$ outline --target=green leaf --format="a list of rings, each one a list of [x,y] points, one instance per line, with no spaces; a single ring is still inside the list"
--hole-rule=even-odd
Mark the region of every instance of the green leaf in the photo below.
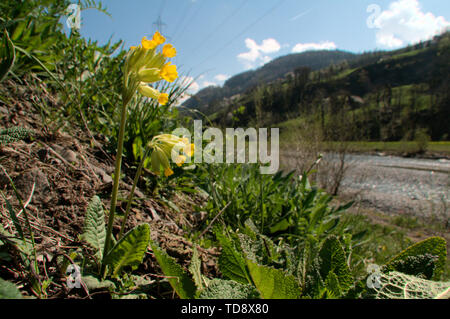
[[[352,275],[349,268],[346,262],[346,258],[345,253],[338,239],[334,236],[329,236],[324,242],[319,252],[320,262],[320,272],[321,276],[325,281],[331,271],[337,276],[341,290],[346,291],[353,283]]]
[[[204,287],[203,280],[201,272],[201,262],[198,251],[196,246],[194,246],[193,250],[193,254],[189,268],[190,273],[191,273],[195,283],[198,289],[203,289]]]
[[[388,262],[383,266],[383,271],[387,272],[394,271],[401,271],[396,269],[396,265],[401,265],[400,261],[406,261],[410,257],[416,257],[429,254],[438,257],[438,259],[435,263],[434,271],[431,279],[438,281],[444,270],[446,259],[447,254],[446,243],[445,239],[438,237],[431,237],[409,247],[394,257]]]
[[[96,250],[95,255],[98,261],[101,261],[103,257],[103,251],[106,238],[106,231],[105,226],[104,213],[101,200],[98,196],[94,196],[91,200],[87,208],[86,215],[84,223],[84,232],[82,238],[92,247]]]
[[[115,244],[108,254],[105,259],[105,264],[109,266],[109,271],[113,277],[117,277],[121,270],[126,266],[130,266],[133,270],[139,266],[143,259],[150,239],[150,228],[148,224],[141,224],[131,230]]]
[[[233,281],[229,280],[217,279],[213,279],[210,283],[207,288],[202,291],[197,299],[259,299],[260,295],[258,291],[252,286],[248,284],[246,285]]]
[[[325,282],[326,289],[330,292],[332,296],[338,297],[342,295],[342,291],[340,286],[338,277],[337,276],[333,271],[329,272]]]
[[[249,274],[247,269],[245,260],[243,256],[238,248],[233,242],[219,231],[216,231],[216,237],[220,243],[222,250],[221,254],[219,257],[219,268],[225,278],[233,280],[243,284],[247,284],[250,282],[249,278]]]
[[[2,46],[0,50],[0,82],[2,82],[6,77],[9,72],[10,72],[14,65],[15,59],[15,49],[14,45],[9,37],[8,31],[4,30],[3,33]]]
[[[181,299],[193,299],[196,292],[196,288],[194,282],[184,270],[181,266],[177,264],[175,260],[171,257],[155,243],[150,240],[150,244],[156,259],[162,270],[165,276],[169,277],[168,280],[174,290]]]
[[[86,275],[88,276],[82,276],[82,280],[85,284],[86,286],[89,290],[102,289],[116,289],[115,285],[112,281],[108,280],[100,280],[97,278],[91,275]]]
[[[23,297],[19,290],[13,283],[6,281],[1,278],[0,279],[0,299],[23,299]]]
[[[273,226],[270,227],[270,233],[272,233],[272,234],[277,232],[286,230],[287,229],[291,226],[291,224],[287,218],[285,218],[280,221]]]
[[[23,231],[19,221],[13,208],[11,204],[4,194],[4,193],[0,191],[0,192],[2,196],[5,201],[6,206],[8,210],[12,221],[21,239],[24,239]]]
[[[262,299],[297,299],[300,297],[301,289],[295,277],[286,273],[282,270],[257,264],[247,259],[247,263],[250,274],[254,284],[261,295]]]

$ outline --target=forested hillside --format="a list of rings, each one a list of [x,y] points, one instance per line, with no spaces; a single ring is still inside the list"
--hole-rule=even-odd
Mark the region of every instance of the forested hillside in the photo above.
[[[450,114],[449,86],[450,58],[450,34],[446,33],[429,41],[391,52],[377,52],[365,54],[316,71],[310,67],[296,68],[283,79],[266,85],[255,85],[237,98],[217,100],[208,106],[216,111],[215,104],[222,107],[211,117],[221,124],[228,126],[272,126],[289,120],[281,126],[300,127],[304,121],[317,123],[321,128],[326,139],[331,140],[376,140],[391,141],[403,139],[411,139],[418,134],[429,136],[434,140],[448,140],[450,132],[448,121]]]
[[[212,86],[207,87],[199,91],[196,95],[185,102],[184,106],[201,110],[209,114],[218,109],[218,101],[229,98],[261,84],[268,84],[273,81],[284,78],[289,73],[298,68],[306,66],[314,70],[318,70],[327,67],[332,64],[337,64],[346,61],[350,61],[356,58],[358,55],[352,53],[341,51],[311,51],[300,53],[287,55],[276,59],[255,70],[247,71],[234,76],[227,80],[222,87]]]

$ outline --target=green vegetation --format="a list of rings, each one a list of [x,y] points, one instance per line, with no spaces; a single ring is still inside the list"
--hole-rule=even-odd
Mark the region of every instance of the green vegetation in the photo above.
[[[407,154],[412,154],[418,151],[419,148],[416,141],[401,141],[397,142],[348,142],[349,148],[351,151],[359,153],[363,153],[382,152],[388,154],[402,155]],[[450,142],[429,142],[426,147],[426,150],[429,152],[439,154],[446,156],[450,156]],[[338,144],[338,142],[331,142],[330,144],[332,149],[334,144]]]
[[[299,174],[281,171],[273,175],[262,175],[257,164],[187,164],[195,149],[186,137],[167,134],[176,128],[193,120],[179,116],[174,105],[189,84],[178,80],[177,68],[168,62],[177,52],[158,31],[151,39],[143,38],[139,46],[126,49],[119,43],[103,45],[84,40],[75,29],[66,37],[59,23],[70,1],[2,1],[0,67],[0,181],[0,298],[125,298],[173,298],[308,299],[397,297],[388,282],[380,287],[368,286],[369,264],[379,264],[383,277],[403,276],[401,289],[416,281],[422,284],[411,296],[433,298],[441,295],[448,287],[449,274],[446,268],[446,240],[434,236],[415,244],[396,228],[370,224],[366,217],[349,213],[354,201],[336,205],[332,196],[311,180],[320,158]],[[326,72],[300,68],[285,83],[257,89],[251,99],[245,96],[231,113],[233,124],[248,123],[253,111],[258,125],[267,124],[268,110],[282,100],[288,104],[317,97],[308,84],[329,83]],[[274,67],[285,68],[296,59],[307,59],[318,70],[331,62],[354,55],[341,52],[319,53],[323,61],[317,61],[314,54],[304,54],[273,62]],[[370,62],[380,54],[359,56],[351,65],[342,64],[333,74],[345,74],[334,79],[349,79],[361,70],[355,65]],[[418,147],[431,148],[425,126],[410,131]],[[422,96],[416,99],[418,112],[433,94],[419,95],[428,88],[414,86],[400,89]],[[329,139],[335,118],[324,112],[324,133]],[[93,6],[102,12],[106,9],[92,1],[81,1],[82,10]],[[341,94],[335,93],[330,106],[347,103]],[[397,219],[396,224],[414,227],[408,221]],[[269,79],[271,67],[259,72]],[[288,120],[280,110],[277,121]],[[234,80],[228,85],[241,86],[243,82]],[[310,109],[312,119],[319,114]],[[360,121],[366,119],[362,110]],[[170,161],[175,150],[177,158]]]

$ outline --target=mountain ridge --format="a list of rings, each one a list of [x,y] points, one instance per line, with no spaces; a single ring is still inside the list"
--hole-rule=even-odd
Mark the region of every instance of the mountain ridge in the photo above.
[[[212,104],[225,98],[229,98],[242,93],[258,85],[264,84],[264,85],[283,78],[289,73],[299,68],[306,67],[314,71],[321,69],[330,65],[352,60],[358,57],[360,54],[339,50],[316,50],[290,54],[283,56],[277,58],[254,70],[250,70],[239,73],[228,79],[221,87],[217,86],[209,86],[199,91],[182,104],[187,108],[194,108],[210,114],[217,110]]]

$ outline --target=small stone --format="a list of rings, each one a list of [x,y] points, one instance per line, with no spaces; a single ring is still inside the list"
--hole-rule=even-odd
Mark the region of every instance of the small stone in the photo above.
[[[42,201],[42,198],[46,196],[46,195],[50,189],[50,186],[46,175],[38,168],[33,169],[22,174],[18,176],[15,180],[15,186],[24,200],[30,196],[33,185],[35,183],[33,202],[37,202]]]
[[[112,183],[113,181],[111,177],[102,169],[96,166],[92,166],[93,171],[98,175],[100,176],[103,182],[103,183],[107,184],[108,183]]]
[[[77,155],[76,153],[69,149],[64,149],[61,153],[61,155],[64,159],[70,163],[76,163],[77,161]]]

